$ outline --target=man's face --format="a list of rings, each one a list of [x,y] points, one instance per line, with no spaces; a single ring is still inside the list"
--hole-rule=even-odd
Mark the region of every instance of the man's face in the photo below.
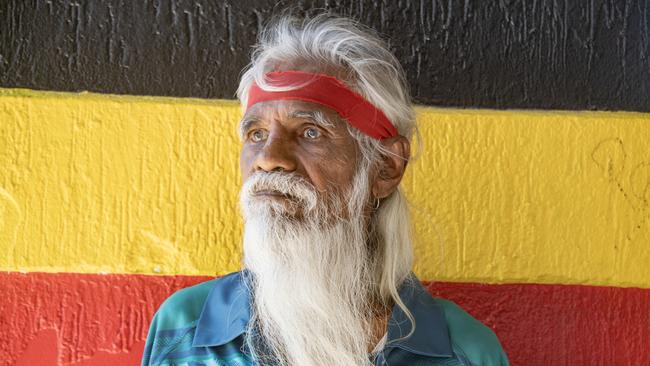
[[[339,118],[336,112],[324,106],[308,102],[288,100],[279,100],[255,104],[249,108],[242,119],[240,126],[243,143],[240,159],[240,167],[244,182],[256,173],[271,172],[293,173],[312,185],[323,196],[332,194],[341,197],[352,184],[359,157],[359,147],[348,131],[346,123]],[[287,205],[291,199],[275,191],[257,191],[252,199],[271,200]]]
[[[240,197],[244,222],[244,265],[253,275],[254,300],[253,319],[249,325],[249,342],[256,353],[271,350],[271,356],[281,360],[269,364],[306,365],[359,364],[358,360],[367,359],[368,329],[372,312],[368,307],[376,288],[371,280],[375,261],[367,241],[367,222],[363,211],[369,197],[368,166],[360,164],[358,144],[336,112],[319,105],[301,101],[282,100],[255,104],[245,114],[240,125],[243,143],[240,161],[244,184]],[[262,342],[254,336],[260,331]]]

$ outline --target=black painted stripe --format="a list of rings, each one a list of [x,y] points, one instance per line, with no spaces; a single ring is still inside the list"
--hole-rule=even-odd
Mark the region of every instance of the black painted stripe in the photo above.
[[[427,1],[324,1],[299,1],[301,8],[325,7],[359,19],[387,36],[407,71],[416,101],[421,104],[470,107],[627,110],[650,111],[650,0],[460,1],[439,0]],[[240,70],[248,61],[248,53],[261,25],[279,5],[273,0],[216,1],[212,0],[155,0],[143,1],[121,0],[91,1],[61,0],[5,0],[0,2],[0,86],[67,91],[85,90],[121,94],[187,96],[206,98],[233,98]]]

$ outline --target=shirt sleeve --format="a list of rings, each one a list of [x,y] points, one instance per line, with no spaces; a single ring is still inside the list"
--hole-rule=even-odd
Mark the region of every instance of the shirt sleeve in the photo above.
[[[509,361],[495,333],[489,328],[473,317],[453,302],[447,300],[439,299],[443,306],[450,332],[453,350],[462,360],[465,365],[470,366],[509,366]]]
[[[211,280],[176,291],[163,302],[153,316],[147,337],[141,363],[142,366],[156,366],[162,364],[166,365],[172,362],[169,358],[172,354],[191,349],[197,320],[200,316],[207,296],[216,281]]]

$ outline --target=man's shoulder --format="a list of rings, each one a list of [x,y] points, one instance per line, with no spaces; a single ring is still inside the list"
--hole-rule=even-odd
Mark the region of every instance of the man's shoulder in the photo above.
[[[452,345],[455,353],[464,358],[472,365],[499,366],[503,366],[508,365],[508,360],[496,335],[491,329],[476,319],[459,306],[453,302],[445,299],[433,297],[433,299],[443,310],[448,327]]]
[[[190,359],[198,363],[208,360],[213,360],[216,356],[208,352],[203,348],[194,346],[195,338],[200,334],[196,330],[211,295],[218,291],[218,296],[227,295],[239,284],[240,272],[235,272],[222,277],[206,281],[177,291],[170,296],[161,304],[153,318],[149,330],[141,364],[147,366],[165,364],[175,364],[179,360],[193,364]]]
[[[189,287],[178,290],[167,298],[160,306],[156,314],[157,326],[158,329],[176,329],[195,325],[203,310],[207,298],[211,291],[217,287],[224,287],[224,291],[228,291],[231,283],[238,280],[242,272],[234,272],[224,276],[199,283]]]

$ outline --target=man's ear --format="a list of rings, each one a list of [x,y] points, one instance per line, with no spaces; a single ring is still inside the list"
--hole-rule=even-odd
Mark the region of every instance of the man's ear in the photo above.
[[[388,139],[382,140],[381,143],[386,153],[382,154],[381,160],[377,167],[371,187],[371,191],[374,198],[379,199],[387,197],[396,190],[402,178],[410,156],[410,143],[404,136],[397,136]]]

